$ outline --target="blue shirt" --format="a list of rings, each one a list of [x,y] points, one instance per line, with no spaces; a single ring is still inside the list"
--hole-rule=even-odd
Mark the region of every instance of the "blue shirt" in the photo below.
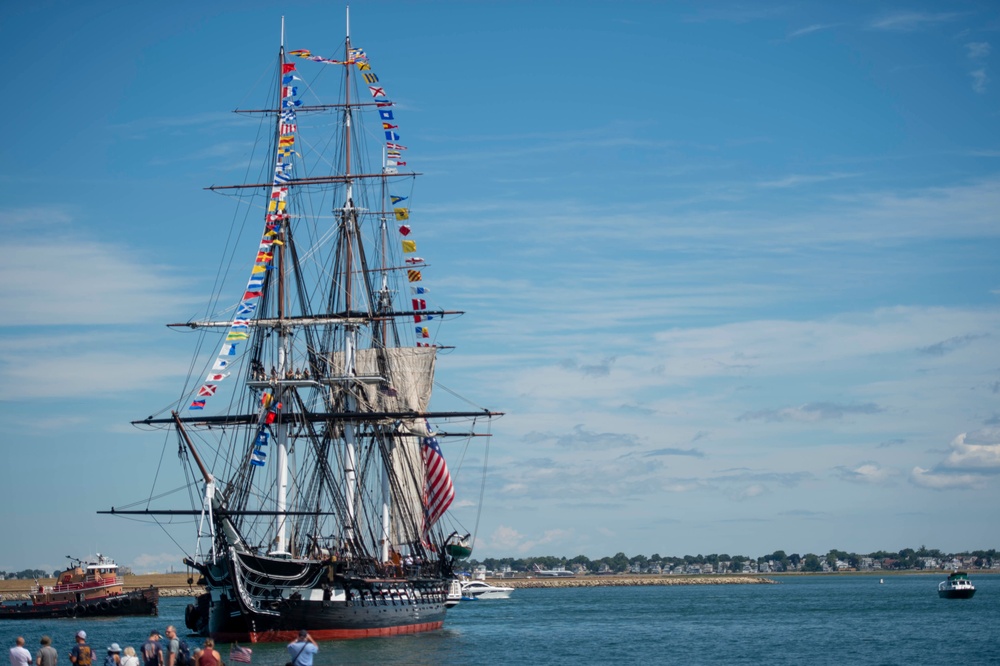
[[[288,645],[288,651],[294,666],[313,666],[313,655],[318,652],[318,648],[314,643],[303,641],[297,641]]]

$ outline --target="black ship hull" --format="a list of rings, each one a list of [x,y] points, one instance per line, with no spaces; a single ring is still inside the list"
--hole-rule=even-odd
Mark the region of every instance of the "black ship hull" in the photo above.
[[[108,617],[137,615],[142,616],[158,616],[158,591],[155,587],[141,590],[136,590],[120,595],[103,598],[70,603],[57,603],[33,605],[26,602],[19,605],[0,604],[0,619],[38,619]]]
[[[300,630],[305,629],[317,640],[357,639],[438,630],[444,625],[449,580],[440,577],[404,576],[359,576],[332,562],[291,562],[234,554],[235,562],[228,558],[215,565],[200,566],[208,592],[202,595],[187,609],[185,621],[189,629],[222,642],[289,642],[296,639]],[[252,568],[257,575],[247,576],[246,571]]]

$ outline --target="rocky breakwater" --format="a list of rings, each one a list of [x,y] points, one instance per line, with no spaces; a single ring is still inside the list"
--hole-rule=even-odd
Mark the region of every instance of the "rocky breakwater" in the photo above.
[[[514,578],[492,579],[488,581],[494,584],[518,588],[556,588],[620,586],[624,587],[641,586],[725,585],[778,584],[774,580],[758,576],[717,575],[719,576],[672,576],[583,576],[560,578]]]

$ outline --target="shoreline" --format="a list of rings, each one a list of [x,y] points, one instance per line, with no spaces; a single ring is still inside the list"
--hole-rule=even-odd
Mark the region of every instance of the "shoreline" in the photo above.
[[[646,574],[586,575],[562,578],[541,578],[533,576],[503,577],[488,577],[485,581],[495,585],[529,589],[591,587],[680,586],[703,585],[737,585],[780,584],[783,577],[858,575],[872,577],[891,577],[912,575],[938,577],[947,572],[910,570],[904,571],[891,571],[852,572],[777,572],[766,574],[712,574],[680,575]],[[125,591],[157,587],[161,597],[196,597],[206,591],[203,587],[187,584],[188,574],[149,574],[134,576],[127,576],[124,587]],[[0,581],[0,598],[4,601],[29,601],[28,590],[34,585],[34,581],[20,580]],[[975,575],[984,575],[1000,572],[986,570],[969,573]],[[54,579],[39,579],[45,584],[52,584]]]
[[[741,575],[697,576],[595,576],[587,576],[556,578],[487,578],[486,582],[495,585],[513,587],[519,589],[528,588],[612,587],[661,586],[720,585],[738,585],[779,584],[774,580],[761,576]]]

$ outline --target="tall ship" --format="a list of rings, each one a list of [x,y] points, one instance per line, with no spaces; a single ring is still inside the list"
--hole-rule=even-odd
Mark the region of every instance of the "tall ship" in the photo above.
[[[253,243],[223,261],[239,268],[239,282],[221,285],[204,319],[169,325],[195,332],[199,348],[180,401],[134,424],[166,430],[176,444],[194,499],[189,509],[133,505],[105,513],[186,516],[197,526],[196,547],[185,560],[207,591],[186,609],[189,629],[221,641],[290,641],[304,628],[317,640],[381,636],[435,630],[443,626],[456,560],[469,554],[469,535],[447,513],[457,491],[444,453],[488,441],[490,421],[501,414],[445,393],[446,407],[430,406],[438,356],[451,348],[440,326],[464,313],[433,305],[429,264],[416,254],[422,223],[413,199],[415,178],[401,134],[404,120],[368,55],[351,41],[349,20],[344,47],[329,55],[285,48],[284,21],[269,100],[258,108],[236,111],[257,120],[268,146],[246,183],[211,186],[211,191],[232,196],[248,214],[244,228],[253,229]]]

